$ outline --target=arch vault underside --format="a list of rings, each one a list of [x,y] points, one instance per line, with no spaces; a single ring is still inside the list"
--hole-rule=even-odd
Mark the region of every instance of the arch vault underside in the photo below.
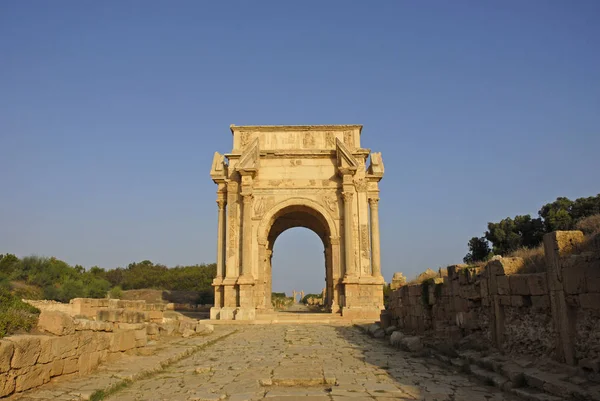
[[[215,294],[215,304],[211,311],[211,319],[230,320],[253,320],[258,312],[271,310],[271,261],[274,242],[281,233],[293,227],[305,227],[315,232],[323,241],[325,257],[325,304],[329,311],[353,318],[377,318],[383,308],[383,279],[380,266],[378,201],[379,197],[378,183],[384,175],[381,155],[360,147],[361,125],[336,125],[332,126],[230,126],[233,137],[233,151],[224,155],[215,152],[210,176],[217,185],[218,223],[217,237],[217,275],[213,283]]]

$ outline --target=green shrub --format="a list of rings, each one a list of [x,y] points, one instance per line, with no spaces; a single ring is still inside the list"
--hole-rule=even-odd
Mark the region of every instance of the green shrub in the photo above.
[[[38,316],[40,312],[38,309],[22,301],[13,295],[4,287],[0,287],[0,338],[1,338],[7,335],[23,331],[27,332],[36,326]]]
[[[123,292],[121,287],[119,286],[114,286],[109,292],[109,298],[114,299],[121,299],[123,295]]]

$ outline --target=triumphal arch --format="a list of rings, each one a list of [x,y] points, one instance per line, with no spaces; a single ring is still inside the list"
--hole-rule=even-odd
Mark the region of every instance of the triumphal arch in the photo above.
[[[385,173],[381,155],[360,146],[362,125],[284,126],[232,126],[233,150],[226,154],[215,153],[210,174],[217,187],[218,220],[217,273],[213,283],[215,294],[215,305],[211,310],[211,319],[230,320],[251,320],[261,313],[272,310],[271,300],[272,286],[271,261],[274,243],[281,232],[294,227],[305,227],[315,232],[322,240],[325,256],[325,304],[329,311],[351,318],[378,318],[383,306],[383,279],[380,266],[379,201],[379,182]]]

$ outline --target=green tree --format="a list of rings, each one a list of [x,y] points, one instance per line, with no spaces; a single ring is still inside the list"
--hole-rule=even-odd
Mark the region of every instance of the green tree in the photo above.
[[[571,213],[573,206],[573,201],[565,197],[559,197],[554,202],[546,204],[539,210],[538,214],[543,220],[546,233],[559,230],[571,230],[574,226],[575,223]]]
[[[485,239],[489,241],[493,246],[492,250],[494,254],[505,255],[522,247],[534,247],[540,244],[542,240],[544,232],[544,224],[540,218],[532,219],[530,215],[521,215],[514,218],[506,218],[497,223],[488,223],[488,230],[485,234]]]
[[[487,260],[491,257],[492,253],[487,240],[483,237],[472,237],[469,241],[468,245],[469,249],[469,253],[463,258],[463,261],[468,264]]]

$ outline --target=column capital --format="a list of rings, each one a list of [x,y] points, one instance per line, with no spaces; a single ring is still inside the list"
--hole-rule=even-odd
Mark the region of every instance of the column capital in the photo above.
[[[340,237],[336,236],[330,236],[330,244],[333,245],[339,245],[340,243]]]
[[[219,210],[223,210],[225,207],[227,203],[225,199],[217,199],[216,201]]]
[[[368,201],[371,207],[377,207],[379,202],[380,198],[368,198]]]
[[[342,197],[343,195],[344,202],[351,202],[353,198],[354,193],[352,192],[345,191],[343,192],[342,193]]]
[[[247,202],[251,201],[254,197],[253,193],[251,192],[242,192],[241,195],[243,197],[243,201],[246,202]]]

